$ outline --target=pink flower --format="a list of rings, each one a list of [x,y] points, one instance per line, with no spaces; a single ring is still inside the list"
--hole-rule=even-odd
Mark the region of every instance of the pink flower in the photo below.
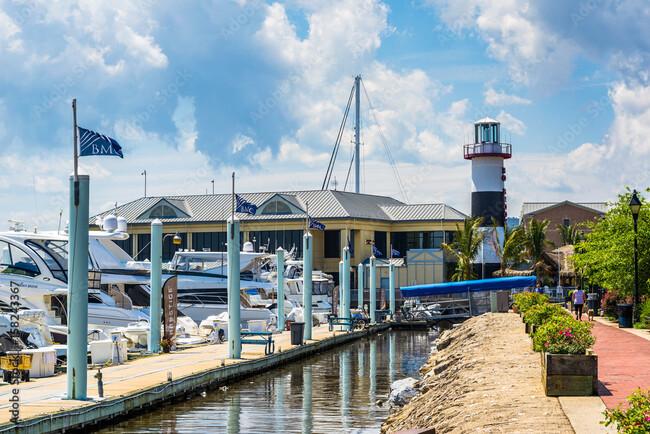
[[[646,421],[650,421],[650,416],[646,416],[645,419]]]

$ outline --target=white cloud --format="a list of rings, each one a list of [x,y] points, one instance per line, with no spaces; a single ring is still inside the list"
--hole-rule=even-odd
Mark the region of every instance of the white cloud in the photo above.
[[[9,51],[20,52],[23,48],[23,42],[21,39],[16,37],[21,31],[21,29],[4,11],[0,10],[0,52],[5,48]]]
[[[255,141],[250,137],[240,133],[233,140],[231,145],[233,154],[237,153],[241,151],[249,145],[254,145]]]
[[[142,59],[143,62],[155,68],[165,68],[168,64],[167,56],[162,51],[161,47],[155,43],[154,38],[149,35],[140,35],[127,25],[123,25],[121,31],[116,35],[118,40],[125,46],[127,52],[135,59]]]
[[[485,98],[483,103],[487,105],[497,106],[512,105],[517,104],[530,105],[533,101],[514,95],[510,95],[505,93],[505,91],[497,92],[492,88],[489,88],[484,94]]]
[[[519,120],[503,110],[497,115],[497,119],[501,124],[503,133],[508,132],[518,135],[525,136],[527,128],[523,121]]]

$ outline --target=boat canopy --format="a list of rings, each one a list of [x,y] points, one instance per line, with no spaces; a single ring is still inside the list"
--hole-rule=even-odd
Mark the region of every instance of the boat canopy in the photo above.
[[[403,297],[416,297],[436,295],[482,291],[501,290],[534,286],[537,280],[536,276],[524,276],[520,277],[509,277],[488,279],[430,284],[401,287],[400,290]]]

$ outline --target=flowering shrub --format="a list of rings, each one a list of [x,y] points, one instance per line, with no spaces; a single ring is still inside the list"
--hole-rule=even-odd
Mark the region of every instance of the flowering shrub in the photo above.
[[[601,308],[603,311],[605,316],[610,317],[618,317],[617,304],[621,301],[616,290],[609,290],[603,297],[601,301]]]
[[[568,315],[566,316],[555,316],[545,323],[541,325],[533,335],[533,350],[539,352],[546,352],[556,354],[585,354],[586,350],[595,344],[595,337],[590,333],[594,323],[578,321]]]
[[[622,404],[619,404],[618,409],[608,409],[603,412],[606,420],[599,422],[607,426],[616,423],[618,432],[631,433],[646,433],[650,432],[650,388],[643,393],[640,388],[632,393],[627,399],[629,406],[627,410],[622,409]]]
[[[513,301],[516,306],[520,312],[526,313],[531,307],[535,305],[546,304],[549,300],[548,295],[530,292],[526,292],[513,295]]]
[[[547,303],[546,304],[534,305],[524,314],[523,318],[524,322],[530,324],[541,325],[556,316],[567,316],[571,314],[559,305]]]
[[[168,349],[172,349],[171,348],[173,344],[173,340],[168,338],[169,339],[163,339],[159,341],[159,343],[160,347],[164,350]]]

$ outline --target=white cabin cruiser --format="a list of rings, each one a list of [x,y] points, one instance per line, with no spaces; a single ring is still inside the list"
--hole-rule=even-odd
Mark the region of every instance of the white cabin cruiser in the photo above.
[[[67,295],[68,237],[64,235],[26,232],[0,232],[0,309],[7,310],[11,305],[11,288],[18,292],[22,309],[40,309],[47,313],[47,323],[53,325],[67,324]],[[146,314],[139,311],[118,307],[116,300],[100,290],[96,268],[92,255],[89,255],[88,261],[89,275],[89,289],[88,302],[89,324],[100,328],[125,326],[142,318],[148,318]]]

